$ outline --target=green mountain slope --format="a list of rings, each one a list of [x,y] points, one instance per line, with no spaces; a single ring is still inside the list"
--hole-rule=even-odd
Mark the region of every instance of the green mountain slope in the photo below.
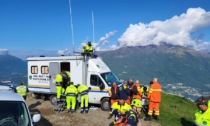
[[[193,125],[194,117],[194,113],[196,109],[196,104],[189,100],[183,97],[178,96],[165,93],[162,93],[162,100],[160,106],[160,120],[161,126],[191,126]]]
[[[6,54],[7,55],[0,55],[0,80],[11,80],[13,84],[14,83],[19,83],[21,81],[26,82],[26,78],[23,77],[25,76],[27,72],[26,68],[27,70],[27,63],[24,61],[16,57]]]
[[[181,47],[177,47],[171,46],[171,47],[163,45],[164,46],[160,46],[132,47],[127,47],[121,48],[117,50],[105,52],[97,52],[98,55],[101,56],[104,61],[110,68],[120,79],[127,80],[128,78],[139,79],[141,83],[145,84],[149,84],[150,80],[155,76],[159,78],[159,82],[164,85],[164,84],[183,83],[186,85],[193,87],[197,87],[199,85],[201,88],[205,84],[210,84],[208,79],[210,75],[210,59],[209,55],[203,55],[196,51],[187,48]],[[202,88],[205,90],[205,87]]]

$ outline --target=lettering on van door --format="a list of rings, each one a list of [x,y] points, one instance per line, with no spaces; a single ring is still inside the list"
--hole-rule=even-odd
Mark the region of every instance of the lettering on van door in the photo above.
[[[29,79],[34,81],[38,81],[38,83],[44,83],[48,84],[49,82],[49,75],[31,75],[30,74]]]

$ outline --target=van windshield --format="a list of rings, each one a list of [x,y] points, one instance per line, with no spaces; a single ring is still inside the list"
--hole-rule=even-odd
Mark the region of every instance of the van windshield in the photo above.
[[[116,82],[118,86],[120,83],[120,82],[118,78],[111,72],[109,72],[101,74],[102,78],[105,80],[109,87],[110,86],[111,86],[113,82]]]
[[[29,114],[26,108],[26,106],[24,102],[18,101],[0,101],[0,126],[31,126]]]

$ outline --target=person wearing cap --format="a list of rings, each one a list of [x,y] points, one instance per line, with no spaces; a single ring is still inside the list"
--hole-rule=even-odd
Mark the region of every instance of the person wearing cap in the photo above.
[[[89,101],[88,96],[89,90],[87,86],[88,85],[82,84],[81,85],[79,84],[77,85],[78,89],[77,87],[78,91],[79,96],[80,94],[80,103],[81,101],[80,106],[81,110],[80,113],[84,113],[84,109],[86,114],[87,112],[88,114],[88,103]]]
[[[119,97],[119,90],[117,85],[115,81],[114,83],[113,81],[112,86],[108,91],[108,93],[110,97],[110,104],[112,105],[116,102],[118,101]]]
[[[76,103],[76,99],[77,95],[78,94],[77,89],[74,85],[73,82],[70,82],[70,83],[69,87],[68,85],[65,92],[66,98],[66,102],[67,106],[66,107],[69,113],[71,110],[71,113],[75,112]]]
[[[126,116],[126,112],[128,112],[131,108],[131,106],[124,101],[122,97],[119,97],[119,98],[118,102],[116,102],[111,106],[112,110],[110,113],[109,117],[107,118],[110,119],[111,119],[114,114],[115,116],[115,121],[120,117]]]
[[[194,126],[210,126],[210,97],[202,97],[204,96],[200,97],[194,102],[196,103],[198,108],[195,113],[195,116],[194,121],[195,121]]]
[[[24,82],[20,82],[20,84],[15,88],[15,92],[19,93],[26,101],[27,92],[29,92],[28,88],[22,83]]]
[[[141,126],[141,123],[138,119],[139,114],[137,114],[141,112],[142,105],[140,100],[138,99],[133,99],[131,103],[131,106],[133,108],[129,111],[127,115],[128,119],[127,118],[126,126]]]

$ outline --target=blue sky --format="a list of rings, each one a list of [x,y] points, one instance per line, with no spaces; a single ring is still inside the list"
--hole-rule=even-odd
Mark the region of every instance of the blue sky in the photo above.
[[[165,42],[172,44],[192,47],[198,50],[209,48],[210,36],[210,1],[206,0],[71,0],[71,5],[73,25],[74,41],[74,45],[75,51],[79,51],[84,42],[93,41],[92,11],[94,16],[94,34],[95,41],[93,44],[97,50],[103,50],[116,49],[123,46],[145,46],[151,44],[158,44],[161,42]],[[58,53],[71,53],[73,48],[71,24],[69,8],[69,0],[0,0],[0,51],[2,54],[7,53],[19,57],[23,59],[28,56],[35,55],[58,55]]]

